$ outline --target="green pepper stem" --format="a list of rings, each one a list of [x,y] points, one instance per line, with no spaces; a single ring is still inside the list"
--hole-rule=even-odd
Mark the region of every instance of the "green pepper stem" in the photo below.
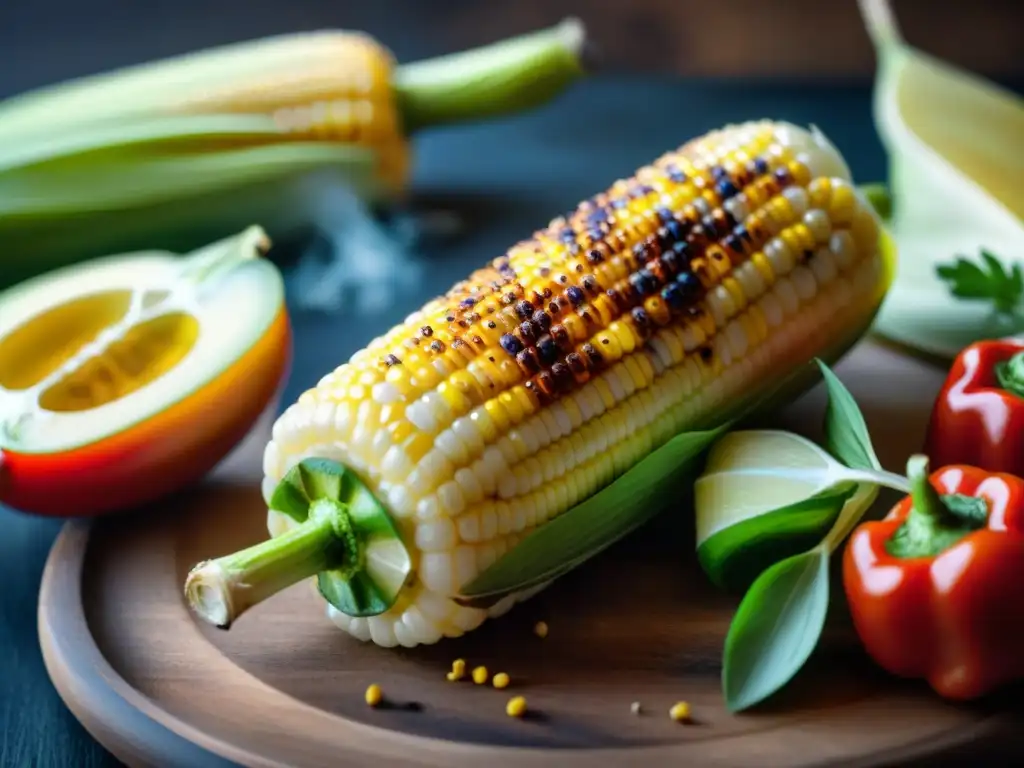
[[[587,39],[584,26],[578,19],[570,18],[554,27],[512,38],[491,45],[397,67],[393,85],[405,131],[410,134],[422,128],[454,122],[479,119],[528,109],[548,101],[585,73],[584,55]]]
[[[1020,397],[1024,397],[1024,352],[1019,352],[1005,362],[996,365],[995,372],[998,382],[1002,388]]]
[[[235,620],[248,609],[290,586],[323,571],[341,568],[351,556],[342,532],[347,528],[347,514],[343,505],[335,501],[320,507],[319,514],[311,514],[307,521],[287,532],[238,552],[196,565],[188,575],[185,585],[185,597],[193,611],[206,622],[222,629],[228,629]]]
[[[957,494],[941,495],[930,482],[927,456],[915,455],[908,460],[907,473],[910,484],[911,509],[905,520],[886,543],[886,550],[890,555],[900,558],[911,558],[935,556],[953,546],[965,536],[984,525],[988,515],[988,506],[983,498]]]
[[[925,518],[933,524],[955,520],[943,502],[939,493],[930,482],[928,457],[921,455],[912,455],[908,461],[907,466],[907,475],[910,485],[910,494],[912,501],[911,517],[916,515],[920,518]]]

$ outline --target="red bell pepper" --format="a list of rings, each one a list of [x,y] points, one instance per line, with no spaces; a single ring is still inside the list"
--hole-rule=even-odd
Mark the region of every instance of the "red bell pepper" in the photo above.
[[[1007,339],[977,342],[967,347],[958,355],[934,404],[926,436],[925,452],[937,466],[966,464],[997,472],[1007,472],[1024,477],[1024,341]]]
[[[928,459],[915,455],[907,465],[912,494],[900,501],[883,521],[864,523],[851,535],[843,557],[844,585],[855,627],[867,652],[881,667],[898,676],[927,680],[935,691],[948,699],[965,700],[985,695],[1005,683],[1024,677],[1024,609],[1024,480],[1016,476],[962,465],[946,466],[928,476]]]

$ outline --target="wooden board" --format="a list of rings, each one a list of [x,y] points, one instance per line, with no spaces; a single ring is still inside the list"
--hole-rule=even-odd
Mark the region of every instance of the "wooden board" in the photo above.
[[[128,765],[191,766],[239,764],[252,766],[401,765],[478,767],[483,760],[510,767],[640,764],[741,765],[887,764],[977,749],[1020,726],[1020,712],[1001,703],[959,708],[942,702],[919,683],[897,681],[882,674],[862,653],[838,599],[821,647],[788,691],[757,712],[733,716],[724,709],[720,693],[720,648],[737,599],[711,589],[693,558],[692,522],[683,506],[574,572],[538,596],[464,638],[418,649],[383,649],[360,643],[332,627],[309,584],[298,585],[250,611],[227,633],[195,623],[180,597],[184,576],[192,563],[265,538],[265,514],[257,487],[262,432],[203,489],[132,518],[69,524],[56,543],[46,568],[40,600],[39,629],[47,667],[61,696],[95,737]],[[867,342],[836,368],[864,410],[884,465],[896,471],[920,445],[929,409],[945,372]],[[770,421],[815,437],[823,413],[824,393],[820,386]],[[455,657],[511,674],[514,686],[504,691],[444,680]],[[363,703],[364,689],[376,681],[399,707],[372,710]],[[524,694],[537,716],[520,721],[505,716],[505,702],[513,694]],[[672,702],[691,701],[696,723],[677,725],[666,716]],[[530,631],[536,619],[547,620],[551,634],[542,641]],[[641,701],[645,714],[631,715],[631,702]]]

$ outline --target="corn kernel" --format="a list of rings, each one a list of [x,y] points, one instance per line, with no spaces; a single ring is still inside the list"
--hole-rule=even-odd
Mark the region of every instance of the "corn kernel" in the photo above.
[[[465,675],[466,662],[462,659],[456,659],[452,664],[452,669],[446,676],[447,680],[454,682],[462,679]]]
[[[815,179],[807,186],[807,190],[811,207],[816,208],[828,208],[831,196],[831,182],[829,178],[825,177],[820,177]]]
[[[472,677],[475,684],[482,685],[488,681],[489,674],[487,668],[484,666],[478,666],[472,670]]]
[[[756,252],[751,258],[752,262],[762,275],[769,286],[776,280],[774,273],[768,260],[762,252]]]
[[[686,702],[678,702],[672,706],[669,712],[671,719],[677,722],[682,722],[689,721],[691,717],[691,710],[690,705]]]
[[[547,637],[548,633],[548,627],[547,623],[543,621],[540,621],[535,624],[534,631],[535,635],[542,639]]]
[[[383,699],[381,687],[377,684],[371,684],[367,689],[365,695],[365,700],[368,705],[372,707],[377,707]]]
[[[506,713],[512,717],[522,717],[526,711],[526,699],[520,695],[509,700],[506,707]]]
[[[498,689],[504,689],[509,685],[510,681],[509,675],[503,672],[495,675],[492,681],[493,686]]]

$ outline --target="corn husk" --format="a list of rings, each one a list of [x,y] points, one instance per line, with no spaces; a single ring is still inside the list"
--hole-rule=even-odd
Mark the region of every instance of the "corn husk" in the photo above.
[[[0,262],[0,288],[69,263],[110,253],[153,248],[182,252],[258,223],[279,243],[299,228],[328,228],[335,217],[316,203],[324,192],[351,194],[370,206],[401,202],[411,184],[411,137],[420,130],[448,123],[486,119],[534,108],[550,100],[583,75],[584,28],[572,18],[556,26],[486,46],[425,61],[395,65],[388,51],[363,34],[338,31],[298,33],[229,45],[50,86],[0,102],[0,240],[5,246]]]
[[[958,300],[936,273],[937,264],[953,262],[959,255],[975,260],[983,248],[1010,263],[1024,257],[1024,100],[1008,90],[909,46],[902,38],[888,0],[858,0],[877,53],[874,111],[877,128],[888,154],[893,211],[888,224],[902,254],[896,279],[874,327],[881,335],[918,351],[948,359],[972,341],[1024,331],[1024,314],[996,314],[988,303]]]

